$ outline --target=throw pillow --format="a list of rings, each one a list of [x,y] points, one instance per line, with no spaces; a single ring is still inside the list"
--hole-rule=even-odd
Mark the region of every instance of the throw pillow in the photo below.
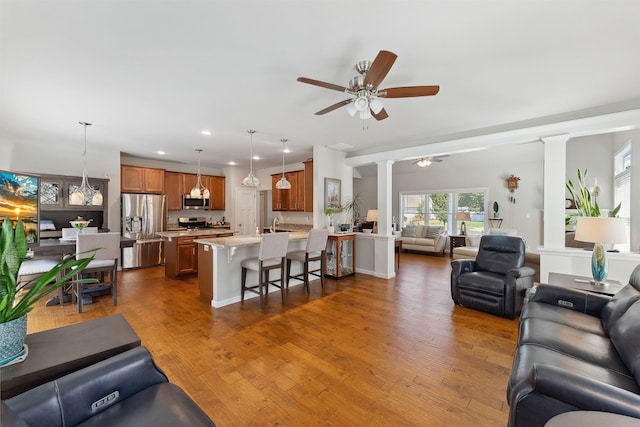
[[[445,227],[439,226],[428,226],[427,228],[425,237],[433,239],[443,232],[444,228]]]
[[[467,246],[474,247],[479,247],[479,245],[482,235],[467,235]]]
[[[426,236],[426,227],[423,225],[419,225],[415,227],[415,237],[418,238],[425,238]]]
[[[411,226],[412,227],[406,227],[402,229],[402,237],[416,237],[415,227]]]

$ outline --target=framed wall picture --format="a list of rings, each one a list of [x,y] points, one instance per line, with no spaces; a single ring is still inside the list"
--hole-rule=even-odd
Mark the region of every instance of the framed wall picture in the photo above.
[[[341,197],[341,179],[325,178],[325,209],[330,208],[335,209],[340,205]]]
[[[18,218],[22,218],[27,240],[29,244],[38,242],[38,235],[39,231],[38,224],[39,205],[38,200],[39,178],[35,176],[31,176],[7,171],[0,171],[0,225],[5,217],[9,217],[13,223],[14,228]]]

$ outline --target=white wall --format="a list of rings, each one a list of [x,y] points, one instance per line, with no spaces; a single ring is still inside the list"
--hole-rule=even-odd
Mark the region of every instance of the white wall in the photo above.
[[[346,155],[344,152],[316,145],[313,152],[314,164],[314,214],[313,223],[315,228],[322,228],[328,225],[324,213],[324,178],[341,179],[341,199],[343,203],[353,197],[353,168],[345,166],[344,160]],[[345,221],[345,214],[335,217],[336,223],[341,223]]]
[[[399,209],[399,192],[404,191],[446,191],[470,188],[488,188],[487,202],[490,213],[492,201],[497,200],[500,206],[500,215],[504,219],[502,228],[514,228],[526,240],[528,248],[538,247],[542,238],[542,217],[541,212],[543,207],[542,192],[543,171],[542,162],[544,146],[540,143],[522,145],[471,153],[457,154],[424,168],[406,162],[394,164],[393,183],[392,213],[400,222]],[[377,178],[365,173],[362,178],[354,180],[354,191],[360,193],[366,201],[365,209],[375,207]],[[511,206],[508,202],[509,192],[504,179],[512,174],[520,177],[519,188],[513,194],[517,202]]]
[[[39,174],[52,174],[78,176],[82,176],[84,167],[84,160],[82,154],[84,148],[83,143],[78,143],[76,147],[57,143],[54,147],[49,141],[18,141],[4,138],[3,143],[3,153],[9,153],[9,155],[0,157],[0,169],[11,171]],[[90,183],[92,177],[109,178],[108,193],[108,228],[113,231],[120,231],[120,153],[100,147],[93,147],[89,145],[87,149],[87,169]]]
[[[614,196],[614,171],[613,167],[614,149],[614,141],[613,134],[604,134],[577,138],[573,138],[567,141],[566,148],[567,159],[566,166],[567,179],[571,179],[575,186],[577,183],[577,169],[587,170],[587,185],[592,186],[597,182],[597,185],[600,189],[600,193],[597,199],[598,204],[601,209],[612,209]],[[570,197],[568,191],[566,197]]]
[[[640,130],[635,130],[631,131],[617,133],[613,135],[614,143],[614,149],[618,149],[625,145],[627,142],[631,142],[632,150],[631,197],[630,218],[631,216],[631,228],[630,251],[640,251],[640,197],[636,196],[640,194]]]

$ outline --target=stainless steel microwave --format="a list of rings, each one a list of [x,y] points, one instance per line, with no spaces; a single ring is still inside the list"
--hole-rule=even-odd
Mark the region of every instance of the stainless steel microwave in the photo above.
[[[206,198],[192,198],[187,194],[182,196],[182,209],[209,209],[210,203],[210,199]]]

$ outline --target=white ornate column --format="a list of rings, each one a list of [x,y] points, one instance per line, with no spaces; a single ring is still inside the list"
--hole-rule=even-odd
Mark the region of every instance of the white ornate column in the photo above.
[[[394,244],[395,236],[393,236],[391,228],[392,216],[392,170],[393,160],[377,161],[377,193],[378,225],[378,236],[374,239],[375,243],[375,247],[374,276],[384,278],[390,278],[395,276],[394,251],[395,247]]]
[[[565,244],[565,223],[566,165],[566,144],[570,137],[568,134],[540,138],[544,144],[544,165],[543,190],[544,194],[543,198],[544,204],[543,244],[545,248],[563,248]]]

